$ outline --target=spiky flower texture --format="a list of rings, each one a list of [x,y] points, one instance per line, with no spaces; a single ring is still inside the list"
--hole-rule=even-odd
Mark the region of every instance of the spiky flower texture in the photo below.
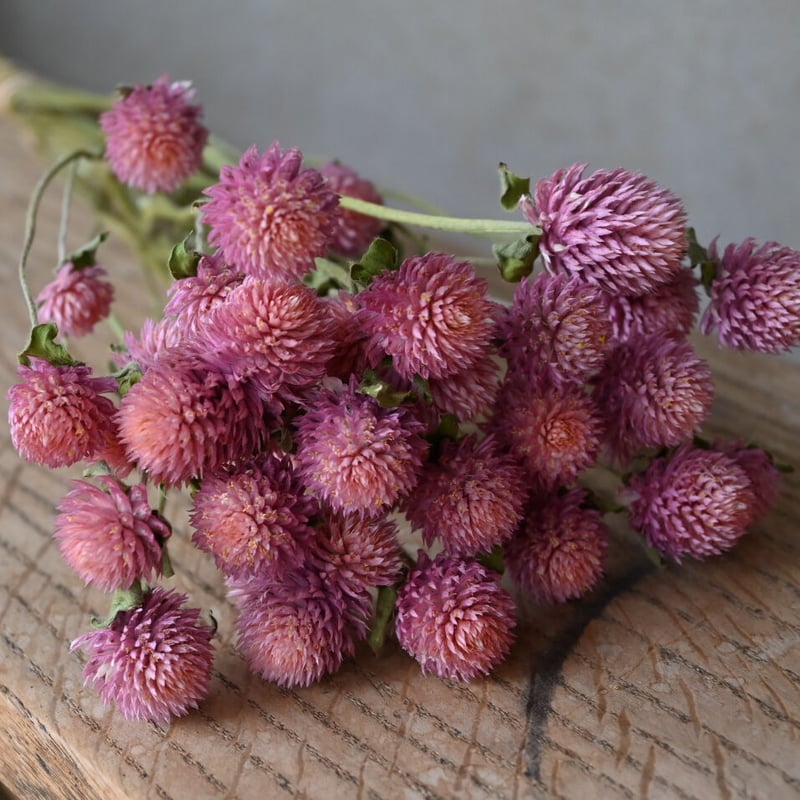
[[[39,318],[44,322],[52,322],[56,324],[61,334],[65,336],[82,336],[90,333],[98,322],[109,315],[114,293],[112,284],[106,279],[107,271],[97,264],[80,269],[76,269],[72,262],[67,262],[59,268],[56,278],[45,286],[38,295],[37,301],[40,305]]]

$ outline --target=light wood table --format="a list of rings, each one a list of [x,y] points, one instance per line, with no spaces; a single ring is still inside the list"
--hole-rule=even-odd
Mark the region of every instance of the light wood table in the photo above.
[[[193,604],[212,609],[221,624],[211,695],[198,711],[167,726],[126,721],[82,684],[83,656],[68,653],[69,641],[87,629],[90,616],[105,612],[105,597],[86,590],[62,561],[51,536],[54,509],[72,472],[50,473],[18,460],[4,425],[0,439],[0,781],[18,798],[315,798],[514,798],[559,796],[581,798],[787,798],[800,796],[800,535],[800,484],[797,473],[787,477],[778,508],[752,531],[734,553],[708,562],[655,570],[640,556],[615,548],[606,582],[584,602],[553,610],[529,608],[510,660],[488,679],[459,686],[426,676],[394,645],[379,659],[365,648],[336,675],[307,690],[280,690],[248,674],[232,643],[233,615],[211,560],[191,547],[184,518],[170,545],[178,576],[168,583],[191,594]],[[780,461],[800,463],[800,369],[785,361],[723,352],[707,342],[701,347],[715,368],[718,390],[710,432],[748,438],[772,449]],[[4,420],[7,388],[15,379],[15,353],[23,343],[28,319],[15,280],[27,199],[41,169],[9,123],[0,121],[0,376]],[[126,322],[142,319],[146,298],[129,255],[111,244],[103,259],[119,282],[116,312]],[[47,279],[58,229],[59,192],[47,196],[31,268],[36,289]],[[77,227],[89,233],[89,214],[74,212]],[[100,349],[87,353],[101,364]]]

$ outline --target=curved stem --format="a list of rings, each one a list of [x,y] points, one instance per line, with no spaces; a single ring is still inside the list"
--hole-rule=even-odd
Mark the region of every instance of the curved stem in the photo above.
[[[410,194],[389,188],[380,187],[379,192],[386,198],[390,198],[399,202],[414,206],[430,214],[440,216],[445,216],[446,212],[440,207],[423,199]]]
[[[528,235],[538,230],[529,222],[486,219],[468,219],[426,214],[406,211],[368,202],[354,197],[340,196],[340,207],[382,220],[423,227],[436,230],[466,233],[475,235],[494,234],[507,234]]]
[[[80,158],[93,159],[99,158],[98,153],[81,148],[70,152],[59,159],[53,165],[41,178],[35,188],[27,211],[24,241],[19,263],[19,279],[33,327],[38,324],[38,316],[36,306],[28,284],[25,272],[27,262],[34,239],[36,227],[36,219],[42,198],[48,185],[61,169]]]
[[[75,177],[77,170],[77,161],[73,161],[66,180],[62,200],[61,217],[58,240],[58,264],[59,268],[66,260],[67,256],[67,241],[69,224],[71,195],[73,190]]]

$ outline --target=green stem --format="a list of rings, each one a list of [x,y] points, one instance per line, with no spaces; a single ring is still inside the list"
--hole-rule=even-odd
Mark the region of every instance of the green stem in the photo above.
[[[66,180],[62,200],[61,216],[58,240],[58,264],[59,268],[66,260],[67,256],[67,243],[70,212],[70,204],[77,167],[77,161],[73,161]]]
[[[42,198],[47,187],[58,172],[71,163],[81,158],[94,159],[99,157],[97,153],[81,148],[65,155],[56,161],[53,165],[42,177],[35,188],[27,211],[24,243],[19,263],[19,279],[30,317],[32,326],[36,326],[38,322],[38,316],[36,306],[25,273],[27,262],[35,236],[36,226],[36,219]]]
[[[410,194],[389,188],[380,187],[379,191],[385,198],[389,198],[408,205],[414,206],[430,214],[440,216],[446,216],[446,212],[440,207],[423,199]]]
[[[398,223],[423,227],[436,230],[482,235],[508,234],[527,235],[537,232],[536,228],[528,222],[509,221],[489,219],[468,219],[426,214],[401,210],[365,201],[354,197],[342,196],[340,200],[340,207],[375,218]]]
[[[112,331],[118,340],[120,344],[124,344],[125,340],[125,330],[117,316],[113,312],[107,317],[107,321]]]

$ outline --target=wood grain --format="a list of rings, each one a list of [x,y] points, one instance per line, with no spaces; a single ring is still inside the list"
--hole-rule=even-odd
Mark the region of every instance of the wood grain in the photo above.
[[[54,508],[74,472],[49,473],[18,460],[4,427],[0,445],[0,782],[20,798],[371,798],[501,798],[554,797],[655,798],[785,798],[800,796],[800,565],[800,488],[796,474],[787,477],[778,508],[754,529],[735,552],[712,561],[657,570],[622,542],[612,549],[608,580],[584,602],[553,610],[528,607],[512,657],[491,678],[462,686],[427,677],[395,646],[379,659],[364,649],[336,675],[307,690],[281,690],[248,674],[232,643],[233,614],[213,564],[189,544],[184,511],[171,550],[178,575],[169,582],[215,614],[221,625],[212,692],[199,711],[166,727],[125,721],[82,685],[82,656],[68,653],[69,642],[87,628],[90,616],[105,611],[105,597],[85,589],[62,561],[51,535]],[[739,435],[769,447],[780,461],[800,463],[800,369],[782,361],[724,352],[700,342],[715,370],[719,392],[710,429],[714,434]],[[15,282],[27,198],[41,168],[7,122],[0,122],[0,330],[4,344],[0,357],[3,415],[27,321]],[[128,323],[146,315],[146,297],[137,288],[137,269],[123,249],[110,244],[104,261],[121,283],[115,312]],[[48,277],[58,224],[58,191],[51,193],[42,208],[39,242],[33,252],[32,281],[37,289]],[[92,229],[88,213],[77,212],[75,244]],[[82,356],[104,364],[103,350],[89,346]]]

